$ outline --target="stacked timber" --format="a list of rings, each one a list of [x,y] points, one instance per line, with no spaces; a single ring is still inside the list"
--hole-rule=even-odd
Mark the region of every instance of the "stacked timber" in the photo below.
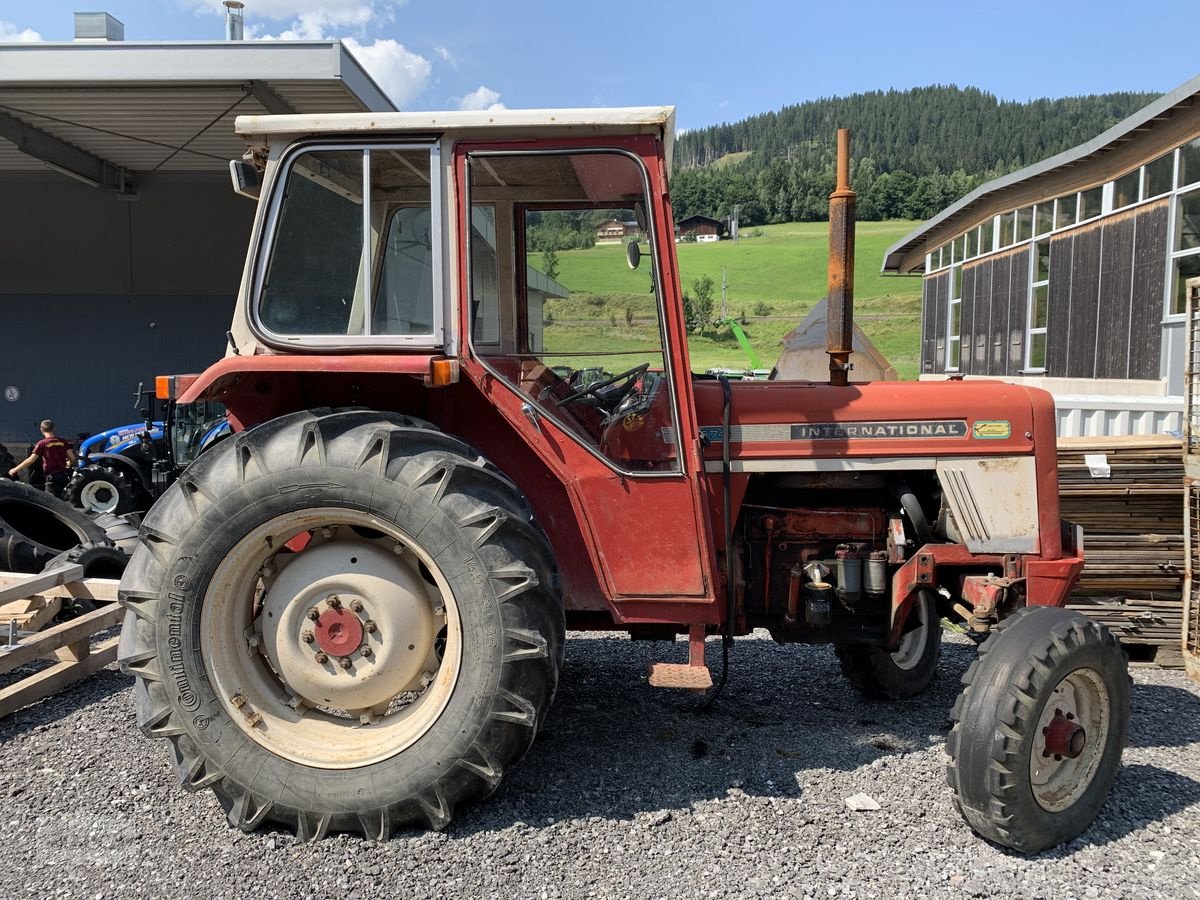
[[[1124,436],[1116,437],[1060,438],[1058,453],[1061,517],[1084,527],[1086,562],[1082,576],[1069,605],[1106,624],[1121,639],[1132,659],[1180,665],[1184,549],[1182,440],[1168,436]]]

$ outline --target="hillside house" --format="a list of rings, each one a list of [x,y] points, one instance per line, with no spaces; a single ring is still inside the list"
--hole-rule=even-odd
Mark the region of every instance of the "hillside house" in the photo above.
[[[700,215],[693,215],[678,222],[676,226],[676,240],[694,240],[698,242],[711,242],[719,240],[724,230],[724,223],[719,220]]]

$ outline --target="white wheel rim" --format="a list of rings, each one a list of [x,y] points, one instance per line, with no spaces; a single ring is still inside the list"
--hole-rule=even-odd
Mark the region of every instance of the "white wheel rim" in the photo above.
[[[102,480],[95,480],[87,483],[80,492],[80,502],[85,510],[102,513],[113,512],[119,504],[119,490],[110,482]]]
[[[904,633],[896,650],[890,654],[897,668],[907,671],[916,667],[922,658],[930,638],[931,626],[927,600],[922,596],[915,601],[909,615],[917,617],[920,625]]]
[[[219,565],[208,587],[201,615],[201,637],[207,673],[229,718],[250,738],[272,753],[300,764],[327,769],[357,768],[389,758],[411,746],[432,727],[446,707],[457,683],[462,657],[461,620],[449,584],[431,558],[398,528],[359,511],[320,507],[282,516],[263,524],[240,540]],[[326,649],[338,624],[344,624],[357,648],[347,653],[348,669]],[[308,548],[290,554],[282,545],[307,532],[312,535]],[[353,527],[382,532],[382,537],[363,537]],[[442,630],[446,637],[439,657],[436,647]],[[431,585],[421,574],[422,563],[433,580]],[[315,624],[307,615],[312,609],[320,614]]]
[[[1080,668],[1065,676],[1051,693],[1041,714],[1031,743],[1030,772],[1033,794],[1040,806],[1051,812],[1062,811],[1077,802],[1092,782],[1103,757],[1111,721],[1109,693],[1101,676],[1092,668]],[[1052,751],[1072,744],[1066,735],[1074,736],[1076,755],[1056,754]]]

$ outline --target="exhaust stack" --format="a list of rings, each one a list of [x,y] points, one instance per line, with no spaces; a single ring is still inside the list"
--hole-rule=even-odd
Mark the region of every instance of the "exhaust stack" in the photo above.
[[[230,41],[240,41],[244,39],[244,3],[239,0],[224,0],[223,5],[226,10],[226,39]]]
[[[827,325],[827,352],[829,356],[830,384],[837,386],[847,386],[853,342],[853,278],[856,194],[850,187],[850,134],[849,129],[840,128],[837,135],[837,181],[835,191],[830,195],[829,222],[828,306]]]

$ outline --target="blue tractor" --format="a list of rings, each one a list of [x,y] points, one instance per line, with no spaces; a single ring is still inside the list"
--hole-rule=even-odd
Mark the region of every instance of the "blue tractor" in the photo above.
[[[171,430],[169,421],[152,419],[149,409],[142,409],[144,421],[110,429],[82,440],[77,447],[78,462],[66,489],[66,497],[73,504],[91,513],[121,514],[145,511],[174,480],[177,473],[166,437]],[[197,454],[232,433],[229,425],[222,414],[206,424],[201,433],[194,436]],[[138,400],[148,393],[139,386]]]

